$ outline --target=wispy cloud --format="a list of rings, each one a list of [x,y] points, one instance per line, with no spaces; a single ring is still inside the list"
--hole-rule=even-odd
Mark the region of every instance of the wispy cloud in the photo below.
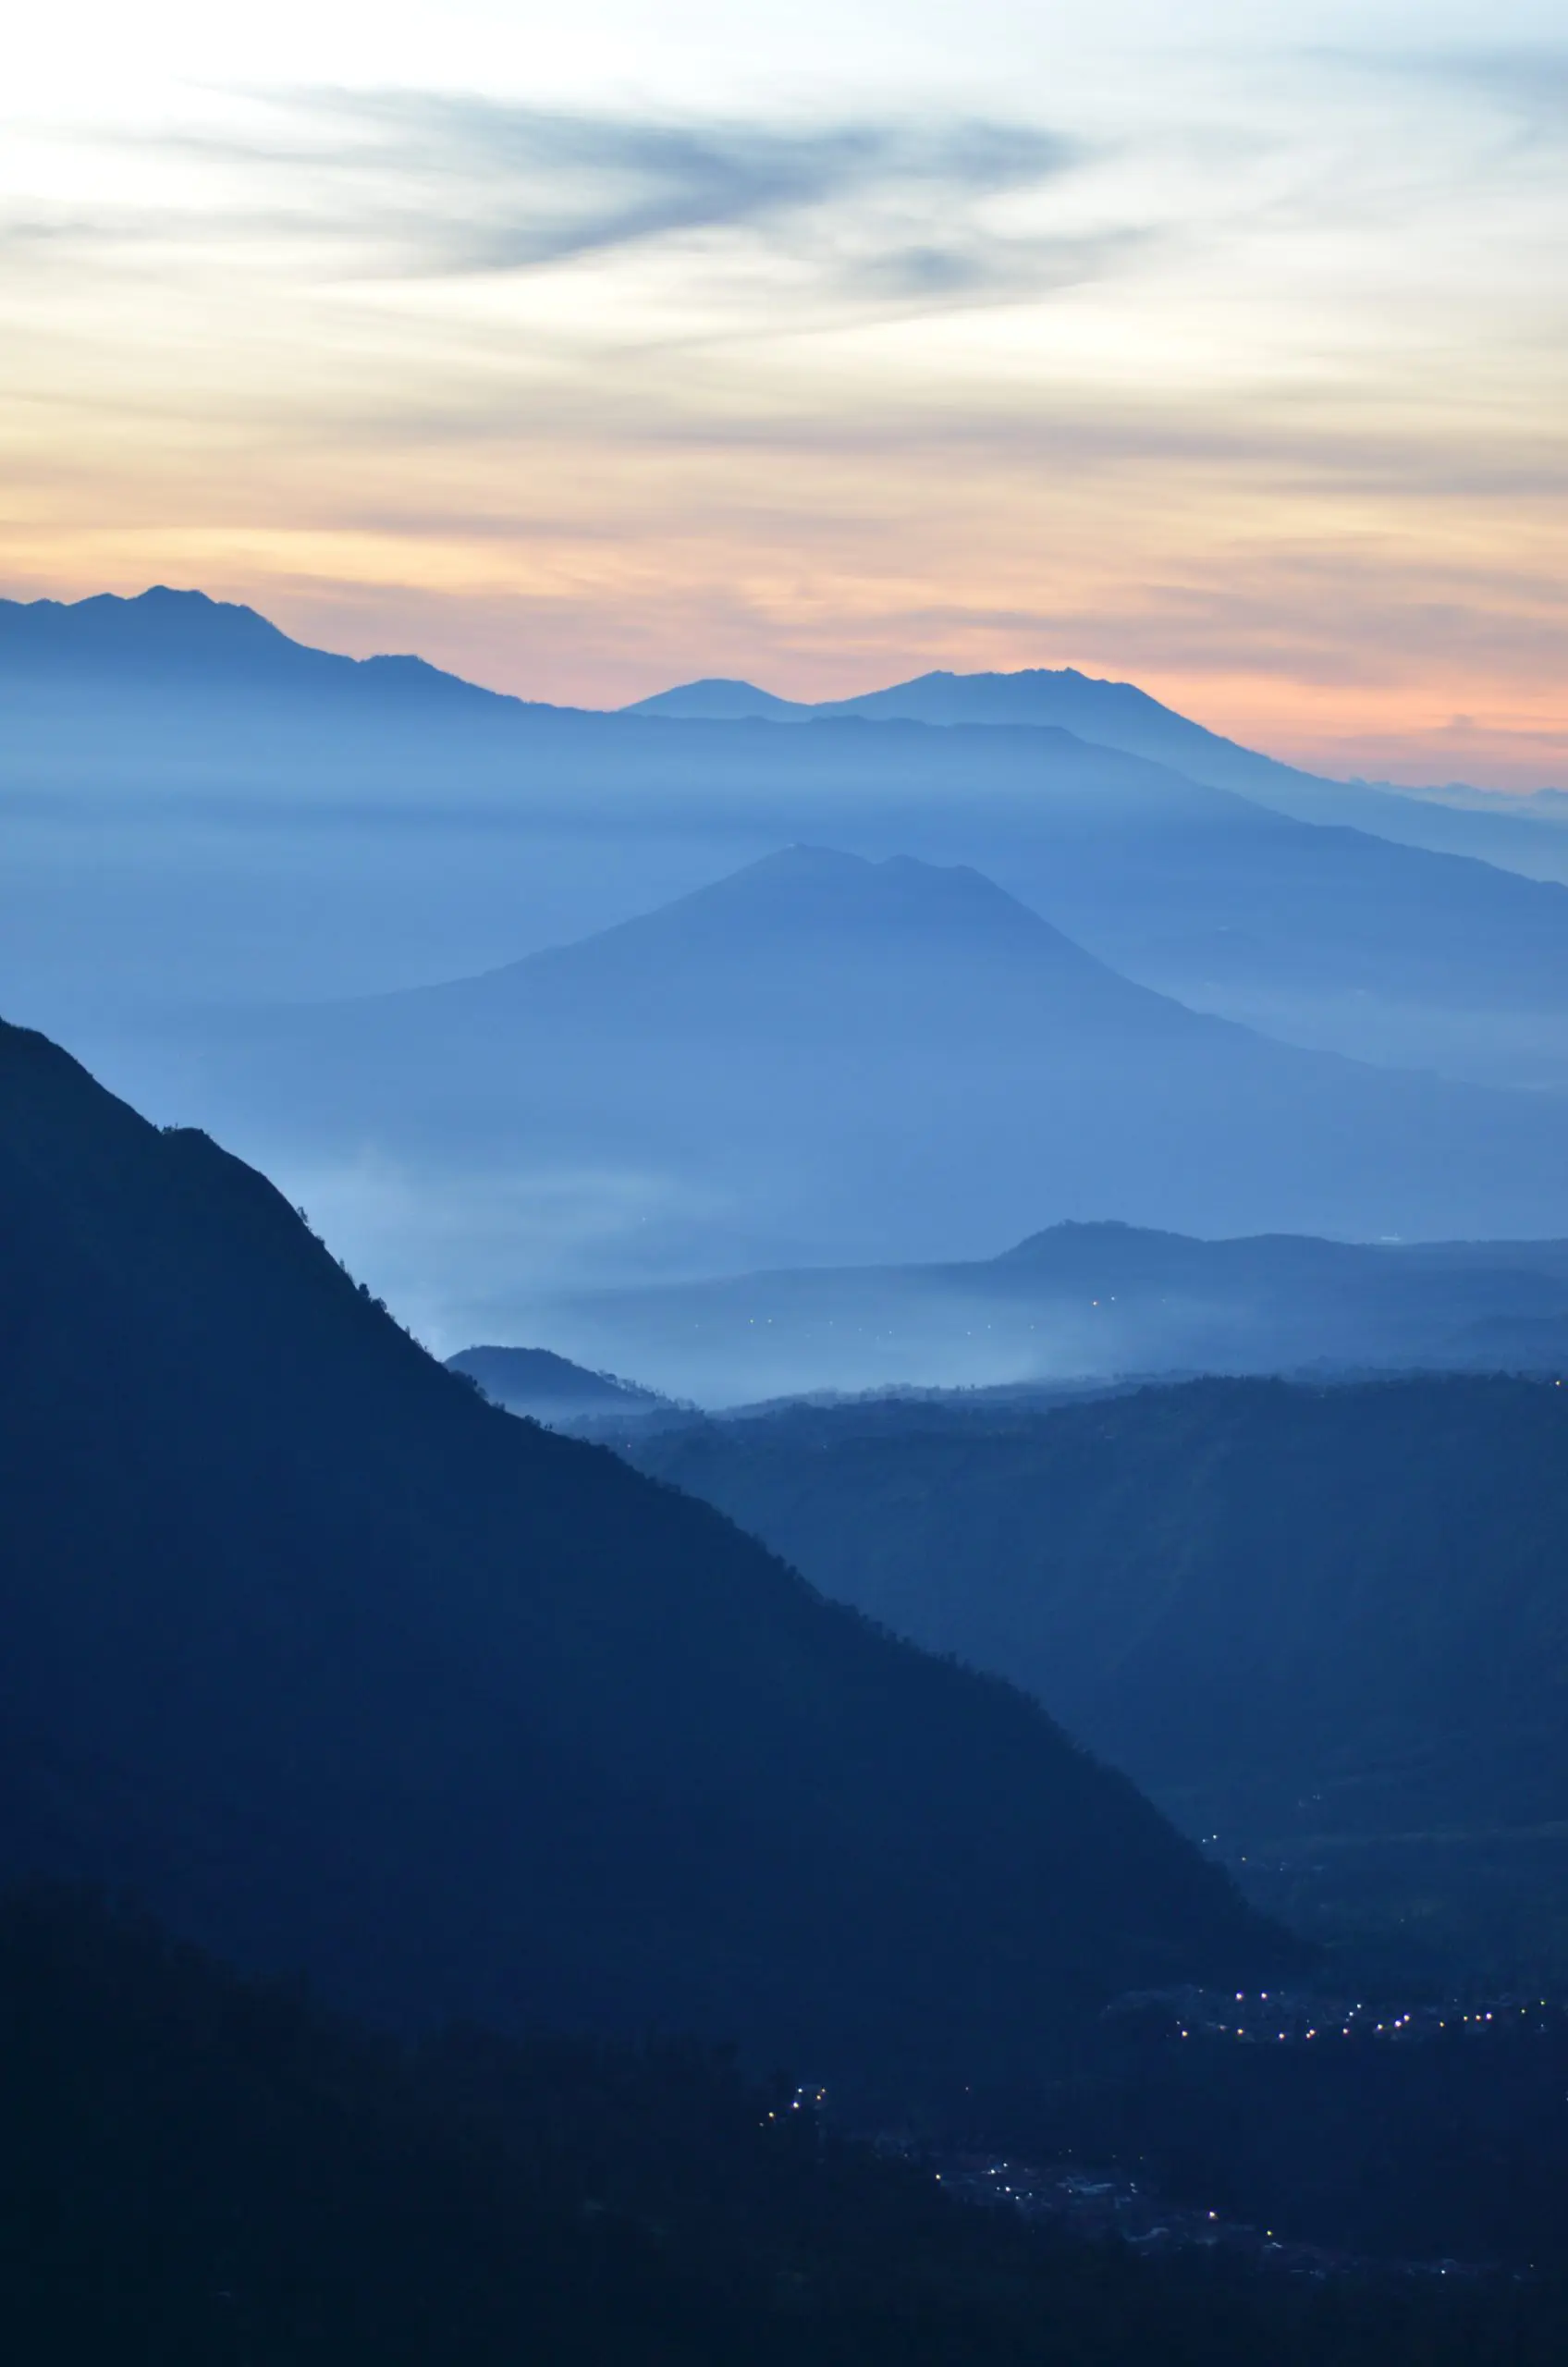
[[[1461,103],[1468,102],[1504,122],[1516,144],[1529,147],[1568,144],[1568,45],[1518,44],[1405,51],[1336,60],[1342,67],[1354,62],[1360,69],[1435,86]]]
[[[947,15],[937,44],[839,42],[821,0],[784,27],[795,67],[778,67],[771,20],[745,76],[690,54],[661,22],[598,40],[606,0],[583,0],[581,72],[496,46],[495,11],[468,53],[430,0],[426,53],[374,45],[397,88],[350,89],[358,55],[298,30],[207,66],[190,50],[120,105],[103,80],[20,126],[0,192],[0,428],[14,499],[0,549],[13,583],[68,591],[201,580],[357,648],[415,646],[530,694],[617,701],[692,671],[753,672],[817,695],[936,665],[1064,661],[1143,676],[1232,730],[1438,728],[1457,709],[1525,730],[1561,728],[1567,626],[1559,558],[1568,478],[1561,247],[1568,205],[1568,53],[1540,0],[1500,0],[1484,22],[1453,0],[1415,24],[1404,0],[1296,0],[1233,40],[1234,0],[1204,0],[1160,45],[1122,41],[1113,7],[1026,38],[1011,6]]]
[[[1066,272],[1091,262],[1085,242],[1003,235],[982,219],[986,202],[1035,192],[1060,179],[1084,159],[1081,144],[1048,128],[994,120],[790,122],[643,120],[440,93],[300,91],[273,96],[252,128],[167,134],[161,149],[211,168],[226,191],[206,218],[183,214],[186,238],[288,237],[318,243],[346,266],[374,276],[418,277],[526,273],[672,240],[757,240],[803,252],[865,293],[962,295],[1044,263]]]

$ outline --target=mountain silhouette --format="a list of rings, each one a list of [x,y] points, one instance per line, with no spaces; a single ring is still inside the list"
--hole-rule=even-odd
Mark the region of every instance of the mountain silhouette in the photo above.
[[[331,1994],[386,2014],[699,2030],[884,2093],[974,2077],[980,2063],[1028,2078],[1084,2010],[1125,1985],[1280,1959],[1289,1949],[1124,1782],[1077,1752],[1024,1698],[898,1645],[833,1605],[717,1515],[635,1475],[610,1454],[513,1419],[431,1360],[346,1274],[268,1183],[200,1134],[149,1126],[44,1037],[0,1029],[0,1532],[6,1637],[0,1778],[0,1863],[129,1886],[180,1930],[261,1968],[304,1968]]]
[[[661,712],[594,713],[501,697],[406,657],[352,661],[294,643],[253,612],[162,587],[137,599],[0,605],[0,775],[11,901],[0,950],[0,1003],[73,1034],[84,1006],[106,1016],[94,1049],[102,1064],[142,1002],[313,997],[430,981],[594,931],[795,840],[978,867],[1107,962],[1154,988],[1303,1044],[1489,1081],[1562,1086],[1568,1071],[1568,837],[1542,824],[1426,806],[1431,847],[1411,845],[1413,801],[1310,779],[1207,734],[1132,688],[1061,675],[936,679],[941,707],[1031,719],[925,723],[851,701],[797,728],[764,695],[707,683],[697,720]],[[1464,858],[1453,832],[1491,831],[1469,849],[1540,878]],[[1041,685],[1074,726],[1042,720]],[[144,1074],[129,1062],[115,1074],[145,1098]]]
[[[821,713],[853,707],[854,703],[837,703],[832,709],[780,697],[741,679],[715,677],[697,680],[630,704],[619,712],[630,716],[648,716],[677,720],[806,720]]]
[[[399,711],[428,706],[442,718],[521,705],[410,656],[381,656],[360,661],[299,643],[247,606],[213,600],[202,592],[157,586],[131,598],[102,594],[76,603],[0,601],[0,681],[13,697],[88,678],[117,690],[165,700],[171,692],[199,705],[227,693],[351,702],[365,712],[389,705]]]
[[[1241,794],[1285,815],[1314,824],[1345,826],[1409,846],[1476,857],[1534,877],[1562,880],[1568,870],[1568,841],[1554,834],[1548,807],[1524,813],[1513,799],[1460,805],[1409,792],[1327,778],[1287,765],[1203,727],[1129,682],[1095,678],[1072,668],[966,674],[938,669],[880,691],[815,704],[784,700],[742,681],[698,681],[638,702],[624,712],[679,720],[760,718],[798,723],[848,716],[941,726],[1030,726],[1064,730],[1084,742],[1151,760],[1198,782]]]
[[[1165,1372],[1284,1373],[1307,1367],[1557,1371],[1568,1367],[1568,1241],[1356,1243],[1282,1234],[1208,1241],[1117,1222],[1066,1222],[1048,1228],[992,1258],[946,1263],[800,1268],[560,1295],[540,1320],[577,1354],[657,1373],[667,1385],[704,1404],[741,1404],[810,1391],[1025,1386]]]
[[[658,1242],[704,1244],[712,1266],[980,1255],[1055,1218],[1109,1217],[1204,1233],[1287,1230],[1362,1235],[1556,1234],[1564,1218],[1568,1104],[1451,1085],[1292,1049],[1184,1008],[1120,976],[975,871],[795,847],[631,923],[464,982],[349,1005],[258,1014],[194,1029],[180,1108],[289,1171],[371,1155],[405,1169],[509,1178],[591,1177],[651,1260]]]
[[[1078,739],[1149,758],[1195,779],[1247,794],[1275,778],[1304,784],[1314,779],[1205,730],[1130,683],[1102,681],[1070,668],[969,674],[938,669],[883,690],[838,700],[810,703],[781,700],[743,681],[698,681],[639,702],[625,712],[661,715],[673,719],[740,719],[755,717],[795,721],[851,717],[949,727],[965,725],[1045,727],[1068,730]]]

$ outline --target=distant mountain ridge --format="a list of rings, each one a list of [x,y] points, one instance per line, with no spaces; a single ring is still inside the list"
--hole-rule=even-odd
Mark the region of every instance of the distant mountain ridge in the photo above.
[[[37,687],[56,674],[70,678],[86,667],[122,686],[152,693],[174,688],[203,699],[215,690],[291,690],[305,695],[433,706],[444,713],[526,707],[528,703],[489,691],[413,656],[378,656],[361,660],[299,643],[250,607],[214,600],[202,593],[158,585],[133,598],[105,594],[73,603],[0,600],[0,685]]]
[[[1305,787],[1133,691],[1076,677],[932,678],[920,701],[1015,720],[919,722],[848,710],[796,725],[590,712],[503,698],[405,659],[350,660],[303,648],[247,611],[163,589],[134,601],[17,605],[0,614],[0,847],[10,901],[0,914],[0,1001],[68,1034],[85,1008],[104,1017],[89,1046],[102,1065],[139,1009],[200,1001],[311,998],[447,978],[608,926],[793,840],[978,868],[1113,968],[1162,993],[1293,1042],[1403,1067],[1557,1092],[1568,1085],[1568,830],[1308,780]],[[1096,741],[1040,718],[1045,693],[1087,705]],[[1159,730],[1162,761],[1109,744]],[[1249,765],[1244,792],[1193,775],[1231,776]],[[115,1071],[144,1098],[145,1072]]]
[[[1544,841],[1530,821],[1553,819],[1565,791],[1542,790],[1536,800],[1499,800],[1496,813],[1470,804],[1434,804],[1427,793],[1318,776],[1243,745],[1186,717],[1131,682],[1094,677],[1072,667],[962,674],[940,668],[888,688],[822,702],[792,701],[735,678],[701,678],[606,712],[495,692],[412,655],[376,655],[361,660],[300,643],[251,607],[159,583],[136,595],[96,594],[75,601],[0,599],[0,684],[34,686],[52,676],[91,672],[145,691],[178,684],[189,693],[270,686],[321,695],[374,697],[470,715],[613,716],[688,722],[873,720],[1058,730],[1092,745],[1144,757],[1207,785],[1236,791],[1300,818],[1383,831],[1401,842],[1503,859],[1511,848],[1523,863]]]
[[[1098,1380],[1168,1373],[1286,1374],[1312,1367],[1568,1372],[1568,1240],[1375,1244],[1285,1235],[1206,1240],[1124,1223],[1063,1221],[990,1258],[943,1264],[803,1268],[564,1297],[540,1318],[549,1334],[583,1354],[611,1356],[660,1376],[700,1403],[741,1404],[810,1391]]]
[[[785,701],[743,681],[699,681],[635,703],[622,712],[685,718],[806,721],[856,716],[874,720],[915,721],[937,726],[1000,725],[1064,729],[1083,740],[1150,758],[1211,785],[1250,792],[1265,783],[1332,786],[1198,726],[1129,682],[1096,679],[1070,667],[964,675],[940,668],[883,690],[817,703]]]
[[[1548,859],[1539,828],[1516,811],[1487,812],[1314,775],[1242,745],[1187,718],[1132,683],[1092,677],[1072,667],[965,675],[941,668],[886,689],[814,704],[782,698],[744,681],[705,677],[613,711],[622,717],[687,722],[876,720],[1064,730],[1079,742],[1145,758],[1206,785],[1234,791],[1303,820],[1348,823],[1405,842],[1521,865]],[[30,688],[84,668],[144,693],[178,685],[190,696],[270,687],[336,700],[496,720],[509,713],[545,717],[594,712],[490,691],[412,655],[347,657],[300,643],[246,605],[218,601],[199,591],[155,585],[139,595],[95,595],[76,602],[0,600],[0,683]],[[1539,810],[1544,821],[1556,812],[1549,791]]]
[[[1207,785],[1235,791],[1297,819],[1366,830],[1396,842],[1511,865],[1534,876],[1557,877],[1562,850],[1548,835],[1556,812],[1550,791],[1539,807],[1499,797],[1493,810],[1440,802],[1418,791],[1405,791],[1315,775],[1238,743],[1181,715],[1131,682],[1094,678],[1072,667],[962,674],[941,668],[879,691],[816,704],[784,700],[744,681],[713,679],[692,682],[633,704],[624,713],[694,720],[753,719],[802,723],[855,716],[873,720],[912,720],[934,726],[1024,726],[1063,729],[1085,742],[1152,760]]]

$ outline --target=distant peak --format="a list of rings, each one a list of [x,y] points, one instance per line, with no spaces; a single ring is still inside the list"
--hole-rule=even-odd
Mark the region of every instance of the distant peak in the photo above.
[[[34,683],[43,675],[74,672],[79,681],[131,678],[144,690],[150,683],[196,694],[239,689],[349,695],[368,701],[463,703],[473,708],[522,705],[447,672],[412,655],[384,655],[360,659],[300,642],[250,606],[214,598],[203,591],[156,583],[138,595],[96,594],[77,601],[0,602],[0,671],[19,671]]]
[[[876,860],[820,845],[796,844],[757,861],[606,935],[694,928],[704,937],[715,931],[737,945],[803,931],[846,943],[873,942],[888,930],[931,945],[1027,948],[1035,959],[1044,952],[1081,972],[1101,974],[1099,963],[988,877],[968,865],[935,864],[903,854]]]
[[[871,859],[814,843],[798,841],[759,859],[729,877],[737,880],[750,877],[864,877],[881,867]]]
[[[157,583],[134,595],[97,595],[66,606],[79,612],[122,613],[126,618],[174,622],[202,630],[236,630],[281,641],[289,639],[278,627],[247,604],[216,599],[201,590]]]
[[[1024,1262],[1048,1253],[1052,1247],[1071,1244],[1090,1246],[1099,1244],[1144,1242],[1191,1244],[1192,1237],[1165,1229],[1133,1225],[1122,1220],[1064,1220],[1031,1234],[998,1255],[994,1263]]]
[[[231,611],[241,607],[242,604],[221,602],[199,588],[185,588],[158,583],[150,586],[140,595],[124,596],[123,605],[129,607],[141,607],[153,604],[174,603],[205,610],[227,609]],[[254,617],[258,613],[243,606],[243,613]],[[118,595],[102,595],[111,599]]]
[[[801,703],[787,700],[746,681],[730,678],[704,678],[634,703],[620,712],[631,715],[648,715],[680,720],[741,720],[790,718],[806,716],[813,710]]]
[[[797,842],[743,867],[697,894],[711,897],[753,884],[815,886],[831,884],[874,899],[891,889],[937,900],[950,899],[955,890],[970,901],[977,894],[1000,905],[1016,906],[1017,900],[970,865],[937,865],[905,854],[871,858],[816,844]]]

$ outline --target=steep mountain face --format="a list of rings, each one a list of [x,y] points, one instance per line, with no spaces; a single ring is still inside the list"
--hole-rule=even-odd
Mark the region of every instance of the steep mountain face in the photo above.
[[[1380,1236],[1557,1232],[1564,1211],[1568,1103],[1456,1087],[1299,1051],[1194,1013],[1117,975],[975,872],[796,848],[620,928],[449,987],[339,1008],[264,1014],[193,1032],[179,1108],[288,1172],[374,1156],[394,1167],[496,1177],[540,1203],[557,1177],[600,1196],[619,1254],[731,1265],[982,1253],[1047,1218],[1104,1216],[1224,1233],[1263,1227]]]
[[[540,1313],[547,1332],[581,1356],[656,1375],[663,1385],[706,1405],[737,1404],[810,1391],[1012,1387],[1169,1372],[1286,1373],[1309,1367],[1532,1371],[1568,1369],[1568,1242],[1353,1243],[1282,1235],[1209,1241],[1106,1221],[1059,1223],[994,1258],[944,1264],[787,1269],[712,1280],[563,1294]]]
[[[306,1968],[334,1993],[390,2013],[704,2030],[888,2095],[994,2068],[1027,2078],[1073,2016],[1129,1982],[1278,1960],[1286,1948],[1127,1784],[1078,1753],[1024,1698],[899,1646],[822,1598],[722,1518],[640,1478],[610,1455],[512,1419],[434,1363],[349,1279],[268,1184],[196,1133],[158,1133],[37,1035],[0,1030],[0,1537],[6,1637],[0,1761],[0,1861],[129,1885],[178,1927],[257,1965]]]
[[[630,1445],[640,1464],[729,1511],[835,1594],[905,1634],[1030,1686],[1073,1732],[1133,1773],[1195,1829],[1235,1844],[1305,1835],[1491,1834],[1561,1827],[1568,1806],[1568,1384],[1431,1378],[1325,1390],[1266,1381],[1206,1381],[998,1418],[988,1433],[915,1405],[873,1433],[851,1408],[697,1427]]]

